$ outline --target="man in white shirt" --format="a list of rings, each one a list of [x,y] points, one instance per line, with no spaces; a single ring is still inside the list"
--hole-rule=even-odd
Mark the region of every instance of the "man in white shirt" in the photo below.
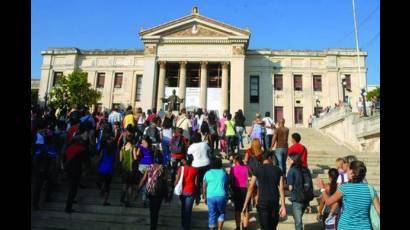
[[[191,123],[190,119],[187,118],[186,113],[186,109],[184,108],[182,109],[181,110],[181,115],[177,117],[176,126],[178,128],[182,128],[183,130],[183,136],[189,140],[190,140],[190,131],[192,126]]]
[[[266,112],[265,115],[266,116],[262,119],[264,123],[265,130],[264,145],[264,149],[267,150],[268,150],[272,143],[272,137],[274,133],[275,124],[274,124],[273,120],[270,116],[270,112]]]

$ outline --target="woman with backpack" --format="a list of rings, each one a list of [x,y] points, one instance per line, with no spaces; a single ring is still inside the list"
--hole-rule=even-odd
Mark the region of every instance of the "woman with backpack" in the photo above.
[[[139,192],[143,186],[147,188],[146,189],[148,194],[150,214],[150,230],[156,230],[157,228],[160,207],[163,199],[165,198],[165,202],[168,202],[169,200],[167,196],[168,193],[167,188],[167,172],[163,165],[163,159],[160,154],[158,158],[156,156],[154,164],[150,165],[145,172],[144,175],[139,184],[138,188]]]
[[[131,207],[131,201],[133,194],[134,186],[137,182],[135,165],[137,160],[137,152],[134,146],[133,141],[134,136],[131,132],[126,135],[126,142],[123,146],[120,151],[120,156],[119,160],[121,164],[121,173],[123,186],[122,188],[121,203],[125,203],[125,207]]]
[[[201,136],[202,141],[207,143],[210,147],[212,141],[209,129],[208,123],[205,121],[203,121],[201,126],[199,132]]]
[[[256,113],[256,117],[254,121],[252,123],[252,127],[250,133],[250,137],[252,140],[255,139],[259,139],[260,143],[263,143],[263,131],[264,123],[260,116],[260,113]]]
[[[102,141],[101,152],[99,160],[98,170],[99,178],[97,184],[100,190],[100,193],[103,199],[102,205],[104,206],[111,205],[108,201],[110,191],[110,187],[114,170],[116,160],[116,156],[118,153],[114,140],[114,136],[112,132],[108,132],[103,134]]]
[[[193,159],[192,166],[197,169],[198,173],[198,186],[196,186],[196,196],[195,198],[197,203],[201,202],[200,201],[200,196],[201,192],[200,191],[202,187],[202,181],[205,174],[209,169],[210,161],[209,156],[210,150],[209,145],[205,142],[201,141],[201,137],[199,133],[195,133],[192,137],[192,139],[193,143],[189,146],[187,153],[188,155],[192,155]]]
[[[325,205],[325,201],[321,198],[318,212],[317,217],[318,220],[322,220],[324,225],[323,227],[327,230],[336,230],[336,218],[338,211],[338,206],[339,208],[338,202],[333,204],[334,205]],[[334,194],[336,192],[338,184],[337,185],[337,180],[339,175],[338,170],[334,168],[331,168],[328,172],[328,178],[330,182],[325,186],[326,193],[330,196]]]
[[[187,159],[182,160],[183,165],[179,168],[174,187],[175,185],[176,187],[180,180],[182,180],[182,194],[180,195],[181,205],[181,225],[183,230],[189,230],[191,225],[191,219],[192,209],[195,198],[196,187],[198,183],[197,178],[198,172],[196,168],[192,167],[193,156],[188,154]]]
[[[141,143],[136,145],[137,149],[136,154],[136,156],[139,161],[138,172],[139,170],[140,175],[144,175],[145,173],[152,164],[154,164],[154,158],[155,160],[154,151],[155,151],[153,146],[152,146],[150,137],[146,136],[143,136]],[[145,208],[147,206],[146,202],[147,196],[146,187],[143,187],[142,194],[142,206]]]
[[[263,156],[264,152],[262,149],[259,139],[255,139],[251,141],[251,147],[245,151],[245,155],[244,160],[245,164],[249,167],[249,171],[251,175],[254,175],[256,168],[258,168],[263,162]],[[257,205],[256,204],[256,200],[259,198],[258,197],[257,191],[259,191],[257,188],[258,184],[256,184],[255,187],[254,192],[252,196],[252,200],[251,201],[253,206]]]
[[[322,193],[322,198],[326,205],[333,205],[343,199],[343,211],[337,225],[337,229],[344,230],[354,229],[369,230],[373,229],[372,225],[373,219],[370,219],[370,214],[371,206],[373,206],[378,217],[380,214],[380,201],[376,191],[375,191],[373,187],[363,182],[367,171],[366,167],[362,161],[354,161],[350,163],[348,173],[349,183],[341,184],[333,195],[329,196],[326,192],[325,186],[322,180],[318,180],[318,186]]]
[[[248,212],[245,212],[243,218],[243,224],[242,228],[240,227],[241,219],[241,213],[245,202],[248,184],[249,167],[243,163],[241,155],[237,155],[234,160],[234,166],[230,168],[229,182],[233,192],[233,196],[235,211],[236,230],[240,230],[241,229],[246,230],[249,222],[249,217]],[[249,212],[249,205],[248,210]]]
[[[169,148],[171,153],[171,176],[172,184],[174,183],[177,169],[181,162],[186,156],[186,152],[188,147],[188,141],[183,134],[183,129],[181,128],[175,128],[175,133],[169,144]]]

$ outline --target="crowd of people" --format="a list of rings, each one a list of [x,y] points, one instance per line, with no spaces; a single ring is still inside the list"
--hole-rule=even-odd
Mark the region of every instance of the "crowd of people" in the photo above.
[[[162,202],[170,202],[176,194],[181,203],[181,229],[190,229],[191,225],[193,205],[199,205],[202,200],[208,207],[208,229],[222,229],[225,219],[225,210],[229,199],[234,204],[236,229],[247,229],[249,225],[249,213],[255,206],[259,216],[260,229],[276,229],[280,218],[286,216],[285,199],[285,191],[289,192],[296,229],[303,229],[302,217],[313,197],[313,186],[312,177],[308,168],[308,152],[306,147],[300,143],[302,137],[297,133],[290,134],[292,146],[288,146],[289,129],[285,125],[285,120],[281,119],[275,123],[267,111],[263,119],[258,112],[253,120],[250,132],[246,133],[245,123],[246,119],[242,110],[238,110],[233,116],[226,110],[220,118],[216,112],[198,110],[190,114],[183,108],[177,115],[170,111],[159,110],[158,114],[155,108],[144,113],[141,108],[134,109],[129,106],[124,113],[114,108],[110,113],[95,112],[91,114],[87,108],[67,110],[45,110],[33,106],[31,117],[33,168],[35,178],[33,200],[33,209],[40,209],[40,193],[45,185],[46,202],[53,201],[53,190],[57,184],[68,182],[68,192],[64,211],[72,214],[78,188],[85,187],[84,180],[94,169],[98,174],[98,178],[95,182],[99,189],[103,207],[110,205],[110,187],[113,176],[117,173],[121,174],[122,190],[120,201],[125,207],[134,207],[149,208],[151,229],[156,229]],[[366,194],[367,184],[362,183],[366,173],[365,165],[356,159],[338,159],[338,168],[329,170],[329,184],[318,181],[319,188],[323,188],[321,208],[318,217],[324,219],[327,225],[332,217],[340,229],[370,229],[368,211],[371,202],[380,213],[379,198],[370,198],[370,193]],[[250,148],[244,149],[244,139],[250,139]],[[222,159],[228,160],[228,166],[223,168]],[[291,166],[287,172],[287,159]]]

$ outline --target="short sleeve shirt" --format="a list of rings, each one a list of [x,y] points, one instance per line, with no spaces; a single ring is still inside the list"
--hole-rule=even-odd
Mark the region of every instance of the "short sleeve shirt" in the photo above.
[[[351,230],[355,229],[372,230],[369,216],[369,212],[372,201],[370,191],[368,184],[362,183],[346,183],[339,186],[338,189],[343,195],[343,211],[339,221],[338,229],[344,229]]]
[[[182,190],[184,194],[193,194],[195,186],[195,181],[198,171],[194,167],[190,166],[183,166],[184,168],[183,184],[183,188]],[[181,170],[181,166],[178,170],[179,175],[180,174],[182,169]]]
[[[227,184],[228,180],[226,172],[222,169],[210,169],[205,173],[203,181],[207,184],[206,190],[206,194],[207,198],[218,197],[226,197],[227,194],[225,189]]]
[[[279,167],[275,166],[272,164],[264,164],[255,169],[255,176],[257,177],[259,190],[259,204],[274,203],[275,205],[279,205],[279,188],[278,188],[280,180],[282,173]]]

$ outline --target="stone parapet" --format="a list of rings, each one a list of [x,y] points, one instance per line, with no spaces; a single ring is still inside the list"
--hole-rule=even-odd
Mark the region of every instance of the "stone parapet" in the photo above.
[[[353,151],[358,152],[380,152],[380,115],[376,114],[370,117],[359,117],[356,113],[352,113],[349,109],[342,109],[328,113],[319,119],[315,119],[313,126],[323,134],[327,135],[340,144],[344,145]]]

